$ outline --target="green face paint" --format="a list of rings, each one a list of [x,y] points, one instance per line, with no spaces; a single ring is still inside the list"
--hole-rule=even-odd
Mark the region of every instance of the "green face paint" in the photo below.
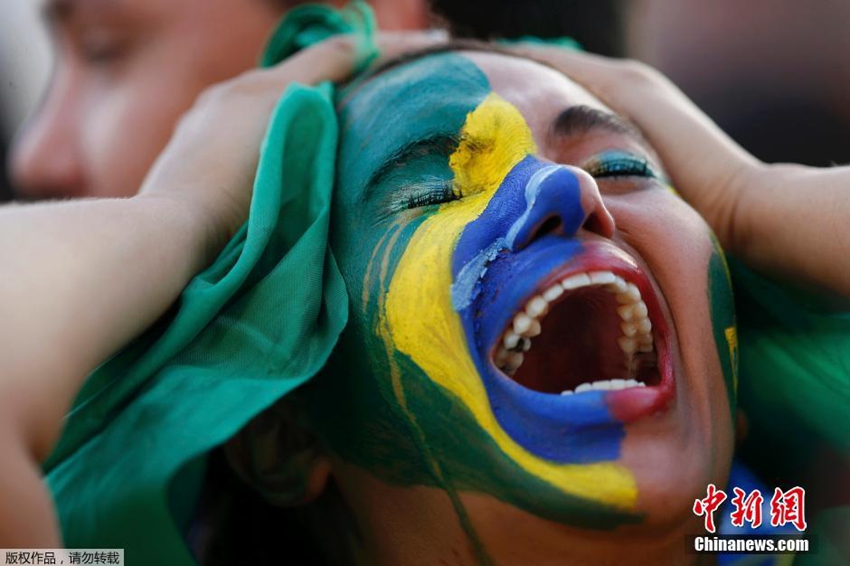
[[[332,227],[332,245],[352,298],[351,322],[323,376],[304,390],[306,395],[317,395],[310,404],[316,428],[337,453],[386,481],[403,485],[428,485],[445,489],[452,498],[462,523],[465,518],[456,492],[468,491],[485,493],[545,518],[584,527],[607,528],[637,520],[616,493],[634,493],[630,480],[618,488],[619,470],[611,469],[609,464],[560,466],[527,456],[516,448],[512,454],[505,451],[506,440],[480,424],[482,419],[458,393],[439,384],[414,360],[395,346],[400,331],[386,311],[391,287],[399,285],[398,269],[407,249],[421,236],[424,223],[451,213],[440,206],[408,211],[410,198],[439,198],[455,177],[449,158],[472,111],[478,109],[491,93],[486,76],[469,60],[457,54],[433,55],[387,72],[371,80],[354,92],[341,110],[341,141]],[[468,360],[469,354],[463,335],[446,333],[446,354]],[[586,496],[575,493],[583,485],[611,487],[603,497],[589,490]],[[439,284],[439,300],[449,300],[451,279]],[[437,276],[425,270],[423,284]],[[381,165],[392,156],[392,167]]]
[[[711,312],[712,330],[718,353],[728,395],[731,417],[734,423],[737,404],[738,370],[738,343],[733,295],[730,275],[724,254],[716,239],[712,234],[712,240],[714,247],[714,252],[709,260],[708,271],[708,295]]]

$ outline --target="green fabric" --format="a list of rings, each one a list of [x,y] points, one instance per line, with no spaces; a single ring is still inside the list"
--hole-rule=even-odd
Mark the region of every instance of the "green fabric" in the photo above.
[[[374,42],[374,35],[376,31],[374,15],[369,6],[364,1],[354,1],[343,10],[334,10],[325,5],[315,4],[306,4],[295,8],[288,13],[286,18],[273,34],[267,44],[260,62],[261,66],[267,67],[275,64],[296,52],[335,35],[353,33],[358,43],[358,71],[364,70],[377,56],[378,52]]]
[[[809,496],[820,493],[814,499],[824,499],[825,486],[813,483],[812,471],[825,472],[825,467],[836,461],[850,462],[850,316],[846,313],[826,313],[816,297],[790,290],[754,273],[735,261],[730,261],[730,267],[736,294],[736,305],[739,323],[739,405],[748,417],[749,433],[741,449],[743,460],[768,483],[786,488],[796,484],[806,488]],[[809,509],[807,535],[818,542],[818,553],[797,555],[793,564],[814,565],[846,564],[850,559],[842,545],[850,533],[850,508],[837,499],[836,505],[816,513]],[[826,505],[831,501],[826,493]]]
[[[190,565],[195,563],[182,538],[196,505],[209,451],[229,438],[253,417],[310,378],[324,365],[348,319],[348,305],[345,285],[327,243],[338,130],[330,83],[316,88],[291,85],[274,109],[262,148],[248,221],[211,266],[192,280],[168,315],[149,331],[92,373],[77,397],[57,447],[43,467],[57,505],[65,546],[80,548],[125,548],[128,565]],[[272,64],[302,47],[336,33],[360,31],[364,38],[364,61],[375,55],[371,37],[374,22],[368,7],[358,6],[341,13],[307,7],[292,12],[273,37],[263,64]]]
[[[125,547],[128,565],[194,565],[182,538],[196,504],[208,454],[261,411],[312,377],[325,363],[348,319],[347,292],[327,243],[330,206],[338,132],[329,83],[316,88],[292,85],[284,94],[274,112],[262,148],[249,219],[211,267],[196,277],[187,287],[173,309],[157,325],[94,372],[78,395],[60,440],[44,469],[57,506],[66,547]],[[768,283],[733,263],[733,276],[738,291],[742,407],[747,410],[755,433],[782,438],[792,447],[785,460],[803,455],[819,441],[846,455],[848,448],[850,392],[850,319],[816,314],[798,306]],[[373,18],[367,6],[360,3],[342,13],[309,5],[293,10],[272,37],[262,62],[266,66],[335,33],[357,33],[361,39],[361,64],[366,65],[375,55]]]
[[[850,455],[850,331],[850,316],[819,312],[805,303],[802,297],[746,269],[739,262],[730,263],[736,294],[736,304],[739,320],[740,402],[757,434],[772,434],[784,444],[798,443],[801,452],[808,452],[820,443],[839,453]]]
[[[577,41],[571,37],[541,38],[527,35],[516,38],[501,38],[496,42],[509,47],[514,45],[527,44],[545,46],[560,47],[565,49],[583,51],[582,45]]]

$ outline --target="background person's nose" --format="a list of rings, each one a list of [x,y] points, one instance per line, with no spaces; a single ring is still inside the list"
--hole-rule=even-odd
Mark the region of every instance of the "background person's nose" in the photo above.
[[[509,239],[513,251],[519,251],[541,237],[551,233],[574,238],[582,229],[610,239],[615,231],[614,219],[604,205],[596,182],[593,177],[582,169],[561,165],[549,165],[535,172],[528,180],[525,189],[527,209],[512,227]]]
[[[17,197],[28,200],[83,196],[85,179],[83,161],[79,146],[78,131],[73,121],[77,113],[58,101],[46,100],[44,105],[18,135],[13,146],[9,161],[11,177]]]

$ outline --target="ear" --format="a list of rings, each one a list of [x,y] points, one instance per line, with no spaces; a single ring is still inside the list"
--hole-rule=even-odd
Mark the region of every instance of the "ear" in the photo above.
[[[280,401],[256,417],[225,444],[224,452],[229,463],[239,477],[271,504],[285,507],[301,505],[313,501],[323,492],[331,473],[330,459],[325,455],[316,436],[308,426],[296,400],[288,398]]]

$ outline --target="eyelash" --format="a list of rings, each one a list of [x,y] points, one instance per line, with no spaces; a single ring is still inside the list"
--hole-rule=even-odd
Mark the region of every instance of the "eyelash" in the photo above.
[[[93,38],[83,38],[79,44],[79,52],[82,59],[89,65],[93,67],[102,67],[111,65],[115,63],[125,56],[127,47],[126,43],[122,40],[111,36],[106,37],[96,36]]]
[[[443,204],[452,201],[459,200],[463,196],[455,192],[452,181],[440,180],[425,183],[416,187],[416,192],[404,199],[402,204],[405,209],[412,209]]]
[[[656,174],[646,160],[635,156],[618,154],[614,156],[607,156],[603,155],[592,159],[584,168],[590,175],[597,179],[606,178],[631,177],[656,178]]]
[[[612,156],[601,156],[593,158],[584,168],[590,175],[597,179],[607,178],[630,177],[656,178],[656,174],[646,160],[635,156],[620,154]],[[414,193],[401,199],[401,208],[408,209],[414,209],[443,204],[461,199],[463,195],[456,193],[452,181],[440,180],[426,182],[416,187]]]

